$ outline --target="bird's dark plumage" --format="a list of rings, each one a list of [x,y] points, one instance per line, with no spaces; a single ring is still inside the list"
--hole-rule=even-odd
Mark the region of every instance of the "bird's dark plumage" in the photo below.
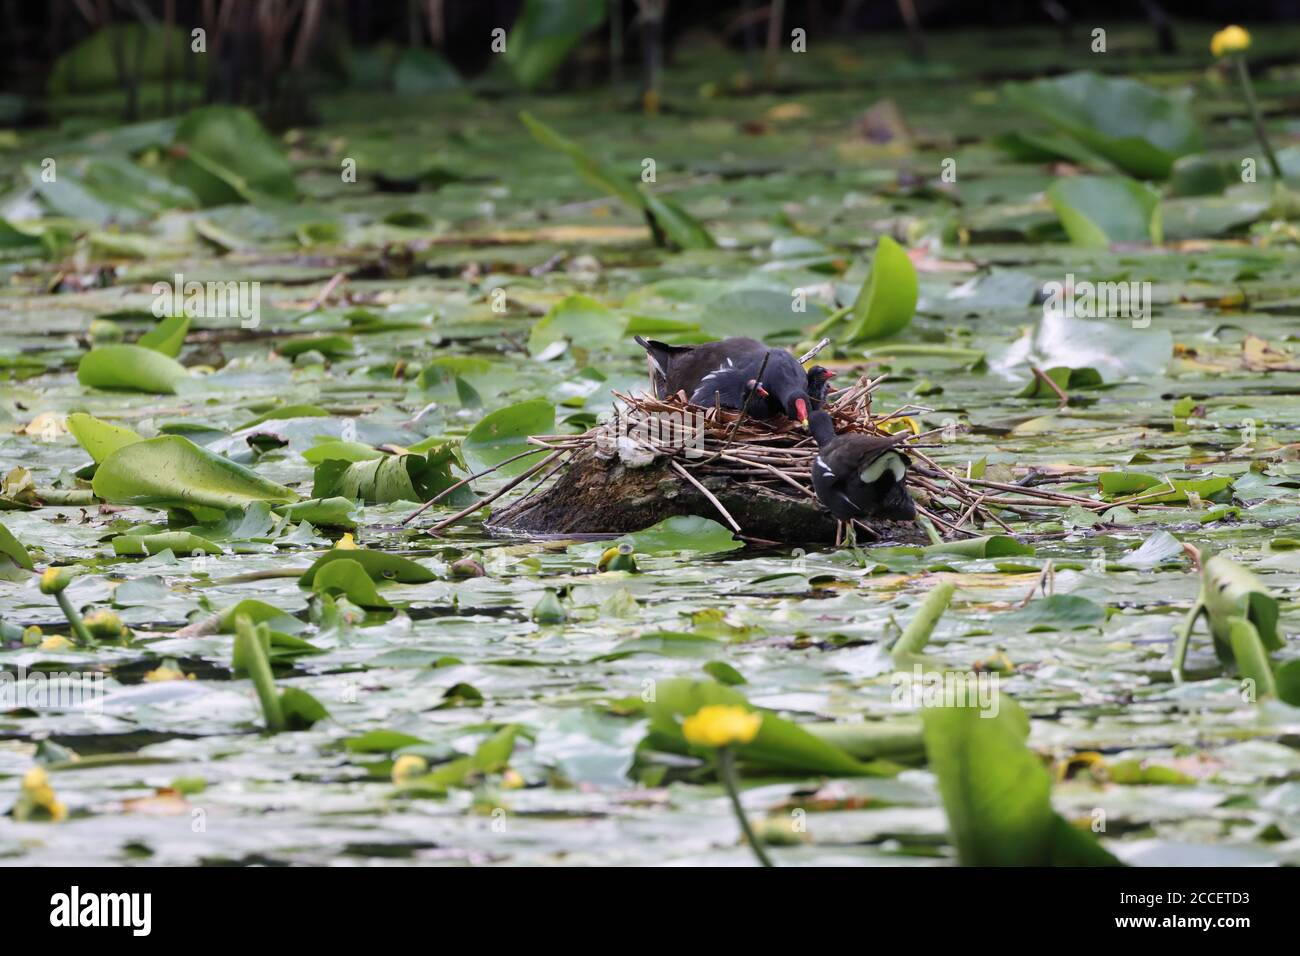
[[[829,511],[841,520],[861,519],[910,520],[915,518],[915,506],[906,489],[907,457],[895,448],[904,436],[892,438],[854,434],[836,435],[831,417],[822,410],[811,415],[810,429],[819,446],[811,471],[813,486],[818,498]]]
[[[805,425],[812,402],[808,389],[811,379],[796,358],[783,349],[769,348],[756,340],[740,337],[694,346],[675,346],[639,337],[635,340],[646,350],[656,394],[661,399],[682,390],[693,404],[709,407],[717,403],[723,407],[740,409],[747,393],[751,398],[745,410],[758,419],[783,414]]]
[[[818,364],[807,370],[807,392],[811,400],[811,409],[820,409],[825,402],[829,388],[830,381],[837,373]]]

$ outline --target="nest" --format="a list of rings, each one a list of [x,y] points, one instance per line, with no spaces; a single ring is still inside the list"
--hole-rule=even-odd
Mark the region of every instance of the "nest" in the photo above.
[[[495,491],[429,528],[434,535],[531,481],[522,495],[492,514],[485,526],[493,533],[526,536],[612,536],[639,530],[676,515],[698,515],[719,520],[745,541],[760,545],[840,543],[845,528],[818,503],[809,476],[817,445],[807,433],[786,419],[760,420],[731,409],[692,406],[683,394],[661,398],[617,393],[614,418],[578,435],[538,435],[528,439],[536,448],[461,481],[425,505],[422,511],[456,488],[518,459],[543,456]],[[1113,504],[1032,485],[1005,483],[954,475],[926,454],[939,430],[912,435],[897,447],[911,458],[908,480],[919,516],[946,538],[974,537],[992,530],[1013,533],[1002,514],[1043,521],[1072,506],[1101,511]],[[934,410],[909,404],[877,417],[872,410],[872,394],[886,378],[865,378],[829,396],[825,406],[840,433],[890,434],[910,424],[909,414]],[[875,543],[924,543],[931,539],[916,522],[854,521],[857,540]]]

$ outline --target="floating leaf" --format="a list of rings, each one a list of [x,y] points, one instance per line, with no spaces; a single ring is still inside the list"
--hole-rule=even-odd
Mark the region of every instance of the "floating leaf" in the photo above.
[[[357,527],[359,510],[355,502],[345,497],[318,497],[286,505],[277,506],[274,510],[294,522],[306,521],[316,527],[353,529]]]
[[[1033,601],[1008,615],[1007,625],[1018,629],[1023,628],[1026,633],[1099,627],[1105,624],[1106,608],[1080,595],[1052,595]]]
[[[949,582],[939,582],[926,596],[909,621],[906,628],[891,650],[896,667],[923,651],[936,625],[948,606],[955,591],[954,585]]]
[[[841,776],[858,776],[879,773],[881,768],[857,760],[833,744],[816,736],[769,711],[764,711],[762,723],[757,735],[750,743],[736,746],[737,755],[747,767],[770,772],[825,774]],[[754,709],[738,691],[713,681],[674,678],[657,682],[654,700],[645,704],[644,709],[649,721],[648,744],[655,749],[681,753],[693,751],[681,731],[681,722],[705,706],[726,705]]]
[[[344,594],[351,603],[364,608],[390,608],[390,604],[379,595],[374,582],[365,569],[357,560],[341,557],[318,567],[310,585],[315,593]]]
[[[107,345],[93,349],[81,358],[78,369],[78,382],[89,387],[136,391],[157,394],[174,394],[178,383],[189,376],[188,370],[172,358],[158,351],[136,345]]]
[[[112,542],[115,554],[122,556],[153,555],[169,550],[178,555],[191,554],[222,554],[222,548],[206,539],[189,532],[161,532],[147,535],[120,535],[114,538]]]
[[[352,441],[328,440],[312,446],[301,453],[309,463],[316,464],[331,460],[350,462],[359,462],[385,458],[385,453],[369,445]]]
[[[183,316],[171,316],[161,320],[156,327],[143,335],[135,342],[139,346],[152,349],[175,359],[179,355],[190,326],[190,318]]]
[[[1006,86],[1005,94],[1012,103],[1046,120],[1082,143],[1089,151],[1104,157],[1132,175],[1146,178],[1167,179],[1177,158],[1200,150],[1200,135],[1185,99],[1171,96],[1133,79],[1083,72]]]
[[[1119,862],[1088,833],[1071,825],[1053,810],[1050,802],[1051,778],[1038,757],[1026,746],[1029,720],[1014,700],[1000,695],[995,712],[972,706],[925,707],[923,711],[924,735],[930,767],[936,775],[952,838],[962,866],[1116,866]]]
[[[1214,555],[1203,560],[1201,601],[1205,606],[1216,645],[1225,660],[1232,659],[1224,653],[1230,649],[1231,622],[1233,618],[1243,618],[1251,623],[1267,650],[1279,650],[1285,645],[1278,631],[1279,610],[1277,601],[1256,574],[1241,565],[1221,555]]]
[[[914,267],[905,250],[889,236],[882,236],[879,241],[870,274],[864,283],[851,309],[846,340],[853,343],[883,338],[896,334],[908,326],[913,318],[918,298],[918,278]]]
[[[66,422],[69,431],[97,464],[101,462],[120,447],[144,440],[141,436],[129,429],[104,422],[85,413],[73,413],[68,416]]]
[[[195,506],[217,509],[241,508],[254,501],[291,502],[298,498],[292,490],[262,477],[249,469],[178,436],[163,436],[126,445],[109,454],[99,465],[92,485],[97,497],[113,503],[185,508]]]
[[[536,447],[527,442],[529,435],[548,434],[555,428],[555,409],[550,401],[538,399],[518,403],[489,413],[473,428],[463,441],[461,449],[467,463],[475,471],[482,470]],[[519,473],[537,461],[532,458],[525,458],[506,469],[504,473]]]
[[[313,497],[320,498],[335,496],[372,503],[386,503],[398,501],[424,502],[456,483],[450,470],[458,461],[454,447],[445,445],[424,455],[398,455],[354,462],[327,460],[316,466]],[[458,495],[454,493],[447,499],[449,504],[473,500],[472,494],[463,485],[464,491]]]
[[[426,567],[410,559],[392,553],[356,548],[339,548],[327,552],[315,561],[299,579],[299,586],[312,588],[317,571],[335,561],[349,560],[359,564],[374,582],[425,583],[436,580],[436,576]]]
[[[713,248],[716,244],[706,228],[673,202],[655,196],[632,181],[632,177],[620,175],[597,162],[577,143],[564,136],[526,112],[521,112],[520,119],[541,145],[565,153],[574,163],[580,175],[588,182],[646,216],[658,243],[666,242],[682,249]]]
[[[1270,660],[1255,626],[1248,620],[1242,617],[1231,617],[1227,619],[1228,642],[1240,676],[1254,683],[1255,700],[1277,696],[1277,688]]]
[[[29,571],[34,570],[34,564],[27,550],[12,534],[4,525],[0,523],[0,555],[12,562],[20,568]]]
[[[1034,555],[1035,550],[1032,546],[1026,545],[1007,535],[994,535],[939,543],[927,546],[923,549],[925,554],[950,554],[973,558],[987,558]]]
[[[1102,376],[1095,368],[1073,368],[1058,366],[1044,370],[1044,374],[1062,390],[1067,393],[1074,390],[1095,388],[1103,384]],[[1016,395],[1023,398],[1044,398],[1054,400],[1058,399],[1056,392],[1036,376]]]
[[[680,515],[668,518],[648,528],[621,537],[615,545],[629,544],[635,553],[654,554],[684,551],[692,551],[703,554],[723,553],[743,548],[744,544],[734,538],[730,530],[712,519],[691,515]]]
[[[291,201],[298,196],[291,169],[278,144],[264,129],[252,113],[240,107],[216,105],[198,108],[185,115],[176,126],[174,145],[182,155],[173,162],[170,173],[173,180],[188,188],[207,206],[272,199]]]
[[[607,347],[620,341],[626,333],[627,320],[591,297],[583,295],[570,295],[559,301],[540,319],[533,325],[528,342],[529,351],[536,356],[555,341],[567,340],[585,349]]]
[[[1105,248],[1114,243],[1160,243],[1163,239],[1159,197],[1154,191],[1139,182],[1121,177],[1076,176],[1059,180],[1047,192],[1047,196],[1074,245]]]

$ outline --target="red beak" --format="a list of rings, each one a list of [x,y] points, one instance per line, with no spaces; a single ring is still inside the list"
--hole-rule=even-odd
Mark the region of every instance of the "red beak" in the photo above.
[[[837,372],[833,370],[827,370],[824,374],[824,379],[829,380],[837,376]]]
[[[800,424],[806,429],[809,424],[807,406],[803,398],[797,398],[794,403]]]

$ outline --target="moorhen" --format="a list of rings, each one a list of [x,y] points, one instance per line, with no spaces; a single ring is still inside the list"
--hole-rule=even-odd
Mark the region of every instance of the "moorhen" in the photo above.
[[[822,410],[811,415],[810,430],[819,448],[811,469],[813,486],[819,500],[836,517],[848,523],[851,532],[853,519],[913,520],[916,514],[915,506],[906,488],[908,458],[894,447],[908,436],[882,437],[852,433],[836,436],[832,417]]]
[[[837,373],[818,364],[807,371],[807,392],[811,400],[811,409],[820,409],[824,404],[826,399],[830,381]]]
[[[636,336],[636,340],[646,351],[656,395],[661,398],[683,391],[692,404],[709,407],[716,403],[727,408],[741,408],[747,394],[751,396],[746,411],[758,419],[783,414],[807,427],[809,410],[814,403],[809,393],[810,376],[794,356],[782,349],[770,348],[753,339],[736,337],[696,346],[676,346]],[[763,380],[757,381],[761,369]]]

